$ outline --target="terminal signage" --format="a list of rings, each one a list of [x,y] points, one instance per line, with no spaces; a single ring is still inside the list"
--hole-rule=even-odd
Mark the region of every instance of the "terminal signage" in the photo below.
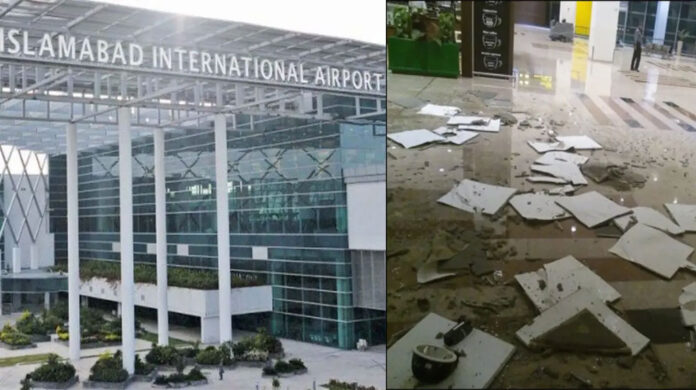
[[[21,58],[35,58],[113,66],[140,67],[156,70],[234,78],[254,79],[292,84],[366,91],[381,91],[384,74],[362,70],[329,66],[319,66],[313,69],[298,60],[287,60],[237,54],[152,45],[147,46],[132,42],[113,41],[86,37],[77,37],[60,33],[45,33],[38,41],[29,37],[29,30],[0,28],[0,55],[9,55]]]
[[[486,76],[508,76],[512,74],[512,54],[513,40],[511,14],[511,2],[490,0],[488,1],[475,1],[474,6],[474,73]]]

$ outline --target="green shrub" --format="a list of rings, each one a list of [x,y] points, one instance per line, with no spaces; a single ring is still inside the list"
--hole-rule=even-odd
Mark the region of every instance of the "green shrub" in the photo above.
[[[117,350],[116,354],[112,355],[108,353],[101,355],[92,367],[90,371],[91,373],[88,379],[91,381],[116,383],[125,381],[128,377],[128,372],[121,367],[123,366],[121,352]]]
[[[42,323],[37,317],[28,311],[24,311],[15,324],[16,327],[19,332],[30,335],[45,335],[46,333]]]
[[[232,361],[229,348],[224,345],[218,349],[212,346],[207,347],[206,349],[202,350],[197,354],[195,359],[198,364],[209,365],[218,365],[222,361],[223,365],[228,365],[232,363]]]
[[[266,360],[269,353],[282,353],[283,349],[281,341],[276,337],[267,333],[266,328],[259,328],[254,336],[249,336],[232,345],[232,349],[234,356],[242,360]],[[258,359],[265,354],[266,357],[262,359]]]
[[[144,359],[149,363],[157,365],[164,365],[175,366],[183,359],[177,349],[171,346],[159,346],[153,344],[152,349],[148,353]]]
[[[192,368],[188,374],[178,373],[174,373],[167,376],[161,375],[157,376],[154,382],[157,385],[166,385],[172,383],[182,383],[186,382],[197,381],[207,379],[198,368]]]
[[[290,373],[295,371],[294,367],[290,364],[287,362],[283,360],[278,360],[275,365],[274,368],[278,373]]]
[[[43,364],[32,372],[30,375],[32,380],[38,382],[56,382],[61,383],[70,380],[75,374],[75,368],[68,362],[63,363],[58,361],[58,356],[52,353],[48,358],[47,362]]]
[[[0,332],[0,341],[13,346],[21,346],[30,345],[31,343],[29,336],[20,332],[16,329],[8,324],[5,325]]]
[[[291,359],[288,362],[293,368],[295,370],[305,369],[306,367],[304,363],[301,359],[295,358]]]
[[[373,386],[362,386],[355,383],[342,382],[335,379],[331,379],[329,383],[323,386],[328,388],[328,390],[378,390]]]
[[[263,366],[263,374],[265,375],[274,376],[278,374],[278,373],[275,369],[275,368],[269,366],[265,366],[264,368]]]
[[[136,354],[135,359],[135,374],[138,375],[147,375],[151,373],[155,368],[154,365],[149,363],[143,362],[138,354]]]

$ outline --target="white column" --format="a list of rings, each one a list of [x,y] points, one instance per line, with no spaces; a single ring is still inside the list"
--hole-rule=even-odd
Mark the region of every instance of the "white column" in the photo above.
[[[44,308],[46,311],[50,310],[50,292],[45,292],[44,295]]]
[[[591,23],[588,42],[588,58],[596,61],[613,62],[613,57],[616,46],[616,37],[618,24],[618,20],[620,1],[596,1],[592,3],[591,18]]]
[[[118,111],[119,171],[120,217],[121,267],[122,336],[123,352],[123,367],[130,374],[134,373],[135,336],[134,323],[134,281],[133,248],[133,217],[132,194],[132,157],[130,115],[130,109],[122,106]]]
[[[229,234],[229,215],[227,169],[227,136],[226,119],[224,115],[216,114],[214,123],[215,149],[216,193],[218,266],[219,288],[219,311],[220,343],[232,340],[231,307],[230,275]]]
[[[576,3],[575,1],[560,1],[559,19],[559,23],[565,19],[566,23],[570,23],[575,25]]]
[[[38,243],[35,242],[31,244],[30,249],[30,267],[33,271],[39,268],[39,252]]]
[[[66,133],[66,140],[67,146],[66,150],[67,202],[67,245],[68,255],[69,325],[69,353],[70,359],[74,364],[80,360],[80,298],[79,291],[80,287],[79,268],[79,240],[78,217],[78,171],[77,132],[75,123],[68,123]]]
[[[658,1],[657,4],[653,36],[653,43],[660,44],[664,44],[664,41],[669,10],[670,5],[670,1]],[[646,25],[646,30],[648,27]]]
[[[158,311],[157,319],[158,329],[158,345],[168,345],[169,334],[168,323],[168,311],[167,290],[168,286],[167,275],[166,199],[164,135],[164,130],[160,128],[154,130],[153,136],[154,142],[154,163],[156,235],[156,261],[157,275]]]
[[[20,247],[17,247],[13,248],[13,268],[12,272],[15,273],[20,273],[21,271],[21,260],[22,252]]]

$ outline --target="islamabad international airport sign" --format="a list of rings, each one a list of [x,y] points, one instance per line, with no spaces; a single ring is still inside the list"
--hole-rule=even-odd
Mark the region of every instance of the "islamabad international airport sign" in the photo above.
[[[269,58],[153,45],[147,46],[132,42],[128,43],[87,37],[78,38],[60,33],[46,33],[37,41],[29,37],[29,32],[25,30],[0,28],[0,55],[7,55],[21,59],[54,60],[69,63],[89,64],[110,67],[146,68],[152,70],[211,76],[222,78],[247,79],[291,84],[352,90],[381,92],[384,74],[369,71],[329,66],[319,66],[311,70],[300,61]]]

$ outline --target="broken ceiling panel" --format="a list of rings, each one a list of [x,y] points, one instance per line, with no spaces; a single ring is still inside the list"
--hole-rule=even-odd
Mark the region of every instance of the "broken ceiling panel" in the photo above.
[[[417,281],[422,284],[429,283],[437,280],[456,275],[456,273],[452,272],[439,272],[439,266],[441,262],[446,260],[433,260],[427,262],[419,267],[417,271]]]
[[[473,116],[454,116],[448,119],[447,125],[452,125],[487,125],[491,121],[491,117]]]
[[[438,200],[438,202],[473,213],[477,212],[481,212],[485,214],[492,215],[502,208],[508,200],[518,189],[487,184],[465,179],[457,186]]]
[[[531,171],[545,173],[568,181],[575,185],[580,185],[587,184],[587,182],[576,164],[564,162],[558,162],[552,165],[532,164]]]
[[[672,278],[679,268],[685,267],[693,270],[696,266],[687,260],[693,251],[693,248],[654,228],[638,223],[626,232],[609,251],[629,261],[636,263],[661,276],[668,279]]]
[[[564,184],[568,182],[566,179],[549,176],[527,176],[526,179],[527,181],[537,183],[547,183],[560,184]]]
[[[582,134],[581,136],[557,136],[556,140],[576,150],[583,150],[602,149],[602,146],[595,141],[591,138]]]
[[[446,117],[450,117],[456,115],[460,110],[458,107],[437,105],[428,103],[420,109],[419,114]]]
[[[483,132],[499,132],[500,128],[501,120],[499,119],[493,119],[484,125],[464,124],[457,125],[459,130],[467,130]]]
[[[551,151],[563,151],[571,149],[571,146],[560,142],[544,142],[528,141],[528,143],[533,149],[539,153],[545,153]]]
[[[570,153],[561,151],[551,151],[546,153],[545,153],[539,158],[534,162],[537,164],[549,165],[554,164],[559,162],[564,163],[572,163],[576,165],[581,165],[586,163],[589,159],[588,157],[582,156],[574,153]]]
[[[664,215],[653,209],[648,207],[636,207],[631,209],[638,223],[653,227],[671,234],[681,234],[686,231],[674,223]]]
[[[545,264],[541,270],[516,275],[515,278],[533,303],[540,311],[544,311],[581,288],[591,290],[603,301],[608,303],[619,299],[621,295],[609,284],[587,267],[572,256],[567,256],[558,260]]]
[[[678,225],[686,231],[691,232],[696,232],[696,205],[680,204],[668,203],[664,205],[667,209]]]
[[[682,321],[685,326],[696,326],[696,281],[686,286],[682,289],[682,293],[679,297],[679,304],[681,309]]]
[[[564,195],[570,193],[572,193],[577,189],[571,185],[566,185],[562,187],[558,187],[548,190],[549,195],[550,194],[557,195]]]
[[[619,216],[630,213],[630,209],[619,205],[595,191],[591,191],[579,195],[567,197],[559,197],[555,199],[557,203],[572,214],[582,223],[588,228],[592,228]]]
[[[426,129],[418,129],[416,130],[411,130],[395,133],[386,134],[388,138],[400,144],[405,148],[410,148],[433,142],[441,142],[445,141],[445,138]]]
[[[616,353],[625,352],[635,356],[649,343],[649,339],[644,336],[611,310],[606,304],[589,289],[581,288],[563,299],[555,305],[544,311],[534,319],[532,324],[521,328],[515,335],[529,348],[552,348],[566,350]]]
[[[445,137],[445,142],[454,143],[452,144],[461,145],[477,136],[479,133],[475,132],[465,131],[447,127],[443,126],[432,131]]]
[[[635,217],[631,214],[629,214],[613,219],[613,223],[623,232],[627,231],[630,226],[634,223],[635,223]]]
[[[460,357],[455,371],[440,383],[430,385],[420,384],[412,374],[411,363],[412,349],[418,345],[426,344],[444,347],[443,337],[438,338],[438,334],[444,334],[458,324],[431,312],[388,349],[387,354],[387,388],[412,389],[479,389],[489,387],[495,378],[514,353],[514,346],[494,336],[475,328],[459,343],[448,348],[464,352],[466,356]]]
[[[523,218],[531,220],[542,220],[547,221],[561,219],[572,216],[554,202],[554,197],[540,193],[528,193],[513,196],[509,201],[511,205]]]

